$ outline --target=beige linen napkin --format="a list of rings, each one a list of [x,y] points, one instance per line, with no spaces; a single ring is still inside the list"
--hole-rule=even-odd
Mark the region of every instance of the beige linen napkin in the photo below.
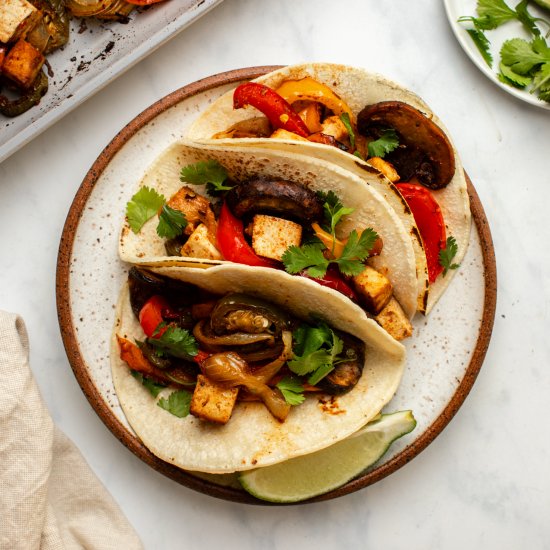
[[[0,490],[0,550],[55,550],[84,549],[89,550],[142,549],[141,542],[115,502],[93,473],[75,446],[53,423],[30,370],[28,359],[29,343],[24,321],[16,315],[0,311]]]

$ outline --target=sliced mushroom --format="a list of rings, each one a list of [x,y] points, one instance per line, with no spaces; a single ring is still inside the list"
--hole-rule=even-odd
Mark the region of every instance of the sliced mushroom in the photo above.
[[[259,177],[241,183],[230,190],[226,196],[226,201],[233,214],[239,218],[256,214],[269,214],[300,222],[309,224],[315,221],[321,221],[323,214],[323,204],[314,191],[300,184],[283,180],[276,180]]]
[[[439,189],[445,187],[451,180],[455,172],[455,165],[453,148],[445,134],[436,124],[415,108],[403,102],[397,101],[386,101],[365,107],[358,115],[358,132],[364,136],[378,138],[382,131],[392,127],[398,134],[400,146],[394,151],[386,155],[385,159],[393,164],[399,173],[402,181],[408,181],[415,176],[424,185],[432,189]]]

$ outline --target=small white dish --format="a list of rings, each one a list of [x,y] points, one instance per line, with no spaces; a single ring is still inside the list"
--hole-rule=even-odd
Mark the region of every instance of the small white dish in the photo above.
[[[518,99],[546,110],[550,110],[550,103],[541,100],[535,95],[525,90],[519,89],[503,83],[498,79],[500,51],[503,42],[512,38],[520,38],[529,39],[529,36],[519,21],[511,21],[493,30],[487,32],[487,36],[491,43],[490,51],[493,57],[493,67],[489,67],[483,58],[466,29],[473,26],[466,23],[459,23],[458,18],[465,16],[476,16],[477,0],[443,0],[449,22],[456,38],[467,55],[482,72],[500,88]],[[545,12],[530,4],[529,11],[534,15],[550,19],[550,13]],[[508,0],[509,7],[514,7],[518,2],[513,3]]]

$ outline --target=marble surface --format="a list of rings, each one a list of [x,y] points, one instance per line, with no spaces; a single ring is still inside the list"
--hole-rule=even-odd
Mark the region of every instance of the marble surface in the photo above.
[[[71,437],[136,528],[147,549],[203,548],[254,549],[338,547],[349,548],[489,549],[550,548],[550,474],[549,394],[550,256],[544,243],[548,237],[548,144],[550,140],[550,114],[519,101],[494,86],[468,59],[452,35],[442,4],[434,0],[353,1],[227,0],[0,165],[0,256],[2,260],[0,307],[23,315],[31,337],[31,365],[55,422]],[[64,220],[78,186],[93,161],[118,130],[152,102],[181,86],[214,73],[245,66],[293,63],[310,60],[341,62],[376,70],[416,91],[439,114],[454,137],[465,166],[483,202],[491,227],[497,255],[499,295],[493,338],[484,365],[466,402],[441,435],[411,463],[381,482],[343,498],[319,504],[274,509],[228,503],[192,491],[168,480],[138,460],[111,435],[90,407],[73,376],[62,345],[56,318],[55,277],[57,250]]]

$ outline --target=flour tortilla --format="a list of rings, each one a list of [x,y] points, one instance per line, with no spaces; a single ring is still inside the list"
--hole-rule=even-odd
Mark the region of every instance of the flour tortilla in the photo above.
[[[199,161],[216,160],[226,168],[230,177],[236,181],[242,181],[256,175],[261,175],[285,179],[303,184],[316,191],[335,191],[345,206],[353,207],[355,211],[339,224],[340,235],[346,235],[353,229],[373,228],[383,238],[384,246],[381,255],[368,260],[370,265],[387,275],[393,286],[394,295],[409,318],[413,316],[417,308],[418,287],[415,255],[411,241],[401,220],[380,194],[372,186],[365,186],[363,179],[340,167],[315,158],[286,151],[257,149],[253,147],[241,147],[221,148],[217,146],[201,145],[183,141],[173,144],[159,157],[147,171],[139,185],[153,188],[168,198],[183,185],[179,178],[182,167]],[[133,233],[126,219],[119,239],[119,253],[122,260],[130,263],[147,266],[153,265],[172,265],[202,267],[229,263],[224,261],[207,260],[199,258],[167,257],[164,242],[155,232],[159,219],[155,216],[145,224],[138,234]],[[199,194],[205,194],[204,186],[191,186]],[[270,273],[279,271],[263,267]]]
[[[277,149],[283,151],[300,152],[338,165],[352,172],[383,195],[402,221],[411,238],[416,256],[418,277],[418,310],[427,314],[433,307],[448,285],[455,271],[450,271],[445,277],[439,276],[435,283],[428,285],[427,266],[422,244],[412,214],[394,185],[365,162],[352,155],[328,145],[284,140],[249,138],[210,140],[214,135],[227,129],[237,122],[258,116],[259,111],[251,107],[237,110],[233,109],[233,91],[229,91],[214,102],[190,127],[187,136],[191,140],[213,142],[223,147],[250,145]],[[440,120],[422,99],[410,91],[380,75],[357,68],[329,63],[309,63],[282,68],[254,80],[276,89],[284,80],[304,78],[308,76],[327,85],[348,104],[355,116],[367,105],[383,101],[394,100],[405,102],[419,110],[445,132],[450,141],[449,133]],[[453,144],[456,170],[454,177],[446,188],[432,192],[440,206],[445,220],[447,235],[456,238],[458,251],[453,262],[460,263],[464,256],[469,242],[471,218],[465,175],[458,154]]]
[[[325,448],[349,436],[370,421],[394,395],[402,376],[405,358],[405,347],[392,338],[360,309],[342,297],[306,279],[289,277],[281,272],[268,273],[245,266],[228,264],[205,270],[175,267],[153,269],[157,273],[179,279],[216,293],[242,292],[263,298],[279,305],[295,316],[304,319],[324,319],[331,326],[360,338],[366,346],[364,371],[359,383],[347,394],[334,398],[330,413],[320,405],[319,396],[309,396],[301,406],[293,407],[286,421],[281,424],[273,418],[264,405],[258,402],[238,402],[229,422],[224,426],[211,425],[190,416],[178,418],[157,406],[155,398],[131,374],[127,364],[120,359],[116,334],[132,340],[145,338],[141,328],[130,307],[128,287],[123,288],[117,308],[116,321],[111,344],[111,361],[114,386],[126,418],[139,438],[158,457],[185,470],[222,474],[270,465]],[[163,390],[159,397],[168,395],[171,390]]]

